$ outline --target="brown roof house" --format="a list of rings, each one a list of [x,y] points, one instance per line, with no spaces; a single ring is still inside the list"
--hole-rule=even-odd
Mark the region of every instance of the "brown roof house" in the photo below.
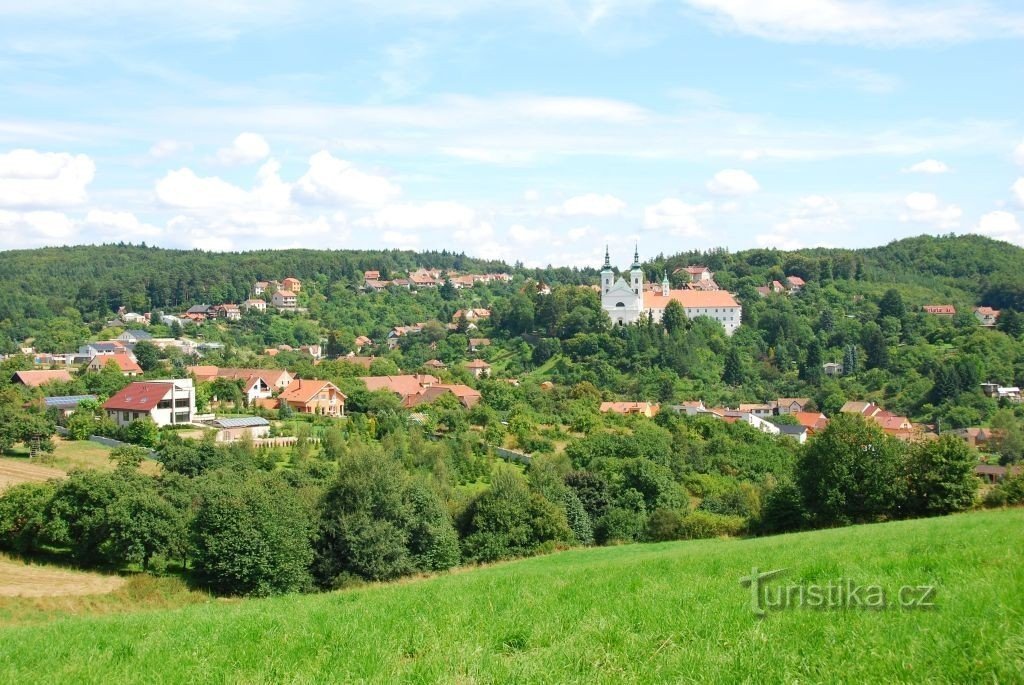
[[[615,413],[624,415],[633,414],[640,414],[650,418],[657,414],[660,408],[659,404],[653,404],[649,402],[602,402],[600,406],[600,412],[605,413]]]
[[[279,403],[287,403],[295,412],[309,414],[319,414],[331,416],[344,416],[344,405],[347,398],[333,383],[323,380],[310,380],[296,379],[278,396]]]
[[[67,370],[32,370],[28,371],[19,371],[13,374],[11,381],[29,387],[38,387],[47,383],[54,382],[68,382],[72,381],[71,373]]]
[[[489,377],[491,373],[491,365],[482,360],[477,359],[469,362],[466,366],[468,370],[472,373],[474,377],[478,379],[482,377]]]
[[[114,395],[104,403],[103,408],[107,413],[120,427],[146,417],[150,418],[159,426],[191,424],[196,413],[194,388],[191,378],[139,382],[133,382]]]

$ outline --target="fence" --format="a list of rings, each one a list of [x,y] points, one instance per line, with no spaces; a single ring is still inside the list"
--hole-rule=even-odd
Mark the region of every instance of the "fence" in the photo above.
[[[294,446],[298,440],[296,436],[288,436],[286,437],[264,438],[258,438],[253,440],[253,445],[260,448],[277,447],[287,447]],[[306,439],[307,441],[314,444],[320,444],[320,438],[312,437]]]

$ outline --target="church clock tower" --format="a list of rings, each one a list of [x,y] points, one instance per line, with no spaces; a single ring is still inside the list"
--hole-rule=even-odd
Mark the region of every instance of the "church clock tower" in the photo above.
[[[610,257],[607,244],[604,265],[601,274],[602,295],[607,294],[613,285],[614,274],[610,262]]]
[[[631,279],[631,286],[635,294],[642,298],[644,273],[641,267],[638,251],[638,245],[635,248],[634,258],[630,273]]]

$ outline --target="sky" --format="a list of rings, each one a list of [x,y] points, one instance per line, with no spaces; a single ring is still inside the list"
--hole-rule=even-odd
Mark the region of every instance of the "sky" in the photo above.
[[[636,242],[642,256],[710,248],[865,247],[913,235],[975,232],[1024,245],[1024,5],[1016,0],[543,0],[343,0],[336,2],[221,0],[91,0],[0,0],[0,249],[123,241],[188,249],[339,248],[447,249],[532,265],[600,266],[607,243],[617,266],[628,266]]]

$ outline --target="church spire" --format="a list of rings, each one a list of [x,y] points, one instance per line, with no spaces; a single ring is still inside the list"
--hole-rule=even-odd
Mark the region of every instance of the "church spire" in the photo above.
[[[662,283],[662,294],[665,296],[669,296],[671,288],[669,278],[666,269],[664,272],[664,277]]]
[[[633,269],[638,269],[641,267],[639,255],[638,250],[638,244],[635,244],[635,248],[634,259],[632,266]]]
[[[604,269],[611,269],[610,260],[609,249],[606,243],[606,249],[605,258],[603,266]]]

